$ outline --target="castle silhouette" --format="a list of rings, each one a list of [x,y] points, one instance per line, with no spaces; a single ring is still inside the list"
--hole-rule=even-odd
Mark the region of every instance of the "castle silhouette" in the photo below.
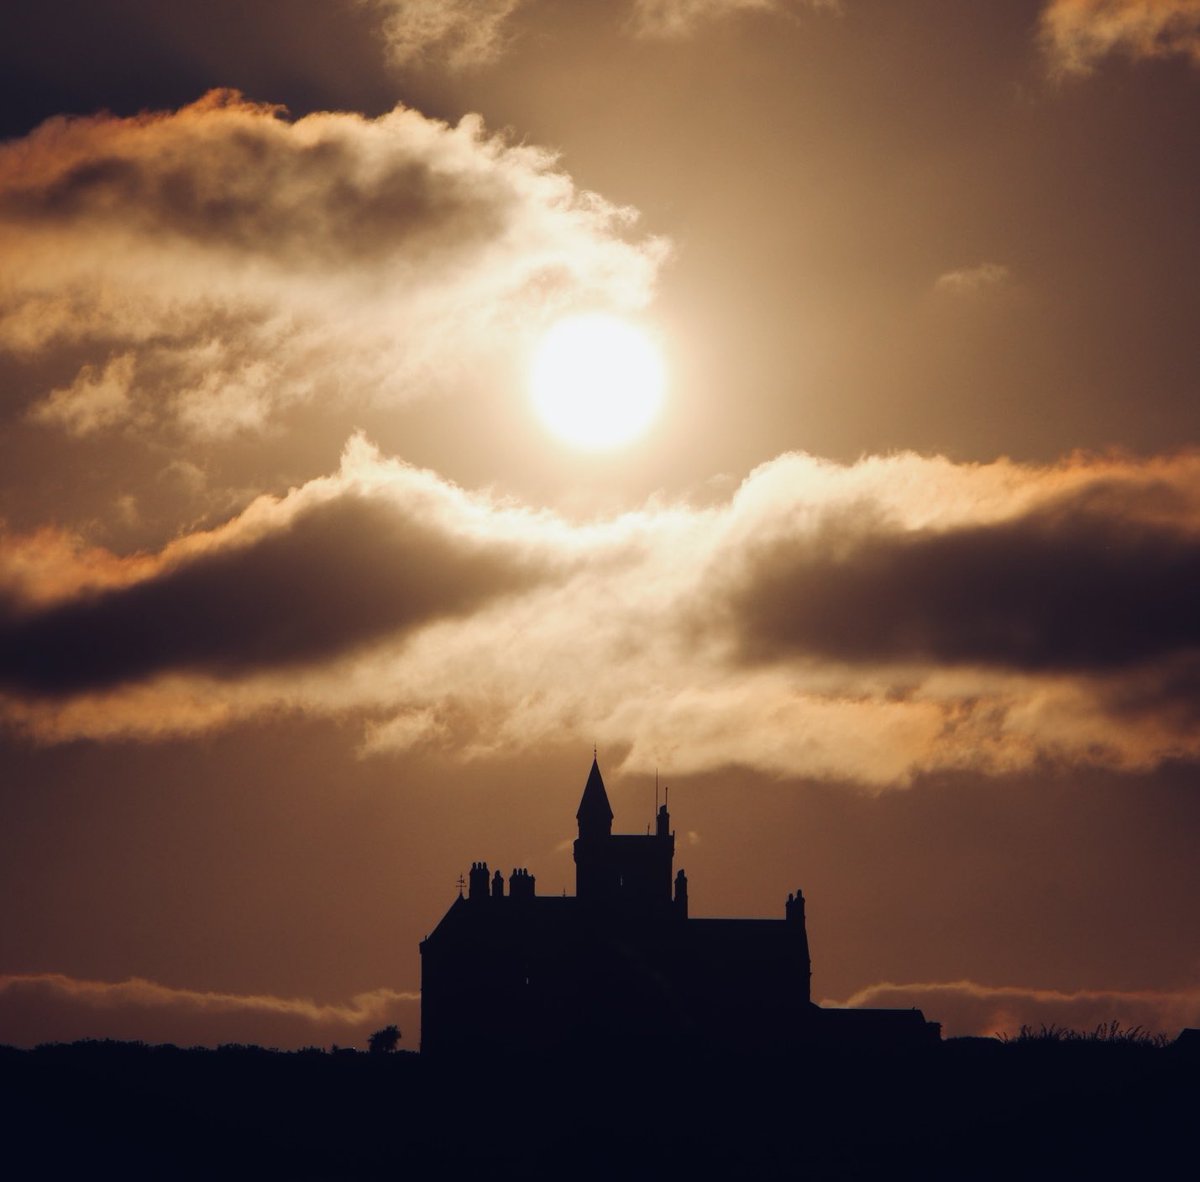
[[[420,948],[422,960],[421,1051],[430,1056],[497,1053],[551,1054],[584,1047],[646,1051],[657,1046],[706,1046],[741,1051],[771,1051],[806,1045],[918,1046],[938,1039],[940,1030],[917,1010],[829,1009],[811,1003],[811,968],[802,892],[787,896],[783,919],[721,919],[689,917],[686,873],[672,874],[675,844],[666,803],[658,809],[654,832],[643,835],[612,834],[613,813],[595,757],[577,810],[576,896],[538,896],[528,869],[514,869],[508,880],[482,862],[472,864],[467,886]]]

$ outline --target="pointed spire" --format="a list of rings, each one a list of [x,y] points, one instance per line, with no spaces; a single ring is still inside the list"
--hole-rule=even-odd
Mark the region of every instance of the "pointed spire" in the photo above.
[[[577,813],[580,835],[610,834],[613,815],[595,754]]]

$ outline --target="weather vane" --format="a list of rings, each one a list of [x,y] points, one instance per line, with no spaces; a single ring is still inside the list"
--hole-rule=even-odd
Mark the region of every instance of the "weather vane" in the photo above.
[[[461,872],[457,879],[456,884],[461,898],[466,882]]]

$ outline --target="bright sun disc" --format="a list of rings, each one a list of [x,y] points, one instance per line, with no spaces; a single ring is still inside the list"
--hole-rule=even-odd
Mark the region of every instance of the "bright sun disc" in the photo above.
[[[609,314],[590,313],[562,319],[546,332],[535,351],[530,379],[531,396],[537,414],[548,430],[563,441],[584,449],[601,450],[625,444],[640,436],[655,418],[663,401],[665,377],[661,355],[649,336],[633,325]]]

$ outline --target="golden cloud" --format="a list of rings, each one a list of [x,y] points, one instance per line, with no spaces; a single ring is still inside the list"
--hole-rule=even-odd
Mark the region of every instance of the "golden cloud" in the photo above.
[[[661,240],[628,238],[636,214],[577,188],[546,151],[489,135],[476,115],[452,127],[401,107],[376,119],[322,112],[291,122],[280,108],[247,102],[233,91],[215,91],[177,112],[51,119],[25,137],[0,146],[0,347],[31,363],[67,346],[85,359],[73,379],[50,390],[30,409],[33,418],[83,434],[128,423],[147,431],[162,425],[207,437],[261,428],[290,406],[309,399],[401,400],[469,379],[480,359],[504,354],[564,308],[587,300],[631,309],[648,300],[667,248]]]
[[[1105,57],[1117,51],[1138,60],[1182,55],[1200,66],[1200,0],[1050,0],[1040,17],[1040,39],[1053,67],[1059,73],[1087,74]]]
[[[359,717],[367,753],[435,744],[468,759],[580,736],[627,749],[626,764],[640,770],[666,762],[680,775],[738,763],[776,775],[828,777],[885,788],[941,768],[1004,774],[1048,763],[1142,769],[1200,753],[1200,633],[1191,599],[1200,577],[1200,454],[1158,458],[1073,457],[1055,465],[963,464],[905,453],[842,465],[789,454],[756,469],[722,505],[653,502],[641,510],[583,524],[455,487],[433,474],[379,456],[361,437],[348,444],[340,471],[277,498],[263,497],[222,527],[180,538],[159,553],[125,559],[48,534],[5,538],[0,557],[7,588],[0,612],[0,706],[7,721],[48,743],[82,735],[152,737],[220,727],[271,709]]]

